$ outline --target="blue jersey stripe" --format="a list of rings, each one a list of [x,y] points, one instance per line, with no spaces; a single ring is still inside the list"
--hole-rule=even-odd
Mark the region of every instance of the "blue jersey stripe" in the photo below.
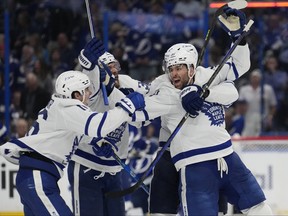
[[[101,137],[101,131],[104,123],[107,117],[107,112],[104,112],[103,115],[102,119],[98,127],[97,132],[97,137]]]
[[[210,153],[215,152],[228,148],[232,146],[232,144],[231,140],[229,140],[224,143],[214,146],[202,148],[190,150],[191,151],[182,152],[176,155],[172,158],[172,160],[174,164],[180,160],[191,157],[198,155]]]
[[[9,142],[13,143],[22,148],[26,148],[30,150],[34,150],[33,151],[35,150],[31,148],[24,143],[18,139],[14,139],[10,141]]]
[[[85,159],[98,164],[108,166],[119,166],[119,165],[117,161],[113,159],[114,160],[104,160],[99,157],[96,156],[86,152],[80,149],[76,149],[78,150],[75,152],[75,156],[76,155],[80,157],[85,158]],[[121,159],[122,162],[125,163],[125,159]]]
[[[88,135],[88,131],[91,120],[94,116],[98,114],[99,113],[94,113],[90,115],[85,125],[84,134],[87,135]]]
[[[232,66],[235,77],[236,80],[239,76],[239,74],[235,65],[233,61],[232,64]]]
[[[37,152],[37,153],[42,155],[44,156],[46,156],[36,151],[30,147],[28,146],[24,143],[18,139],[14,139],[10,141],[9,142],[13,143],[22,148],[26,148],[32,151]],[[64,165],[49,158],[51,161],[52,161],[63,170],[65,166]]]
[[[145,121],[149,120],[149,116],[147,111],[144,109],[143,112],[145,117]]]

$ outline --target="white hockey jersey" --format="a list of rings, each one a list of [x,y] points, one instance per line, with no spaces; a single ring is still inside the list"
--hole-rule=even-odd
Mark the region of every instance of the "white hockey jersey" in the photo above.
[[[113,173],[121,171],[122,168],[119,164],[113,157],[107,158],[98,156],[94,153],[90,144],[91,138],[89,137],[84,137],[81,141],[81,143],[78,148],[74,155],[72,156],[72,160],[83,165],[92,169],[97,170],[103,172],[108,172]],[[99,75],[99,71],[97,67],[93,71],[89,71],[83,70],[84,73],[87,74],[90,79],[91,83],[91,92],[92,92],[88,106],[89,105],[90,109],[97,112],[104,112],[114,108],[116,103],[109,101],[109,105],[104,105],[104,100],[101,88],[100,87]],[[128,153],[129,138],[128,123],[124,121],[121,125],[111,132],[107,134],[108,138],[115,140],[118,151],[115,150],[115,152],[124,163],[127,157]],[[118,100],[126,96],[120,92],[117,98]],[[111,99],[114,96],[110,96]]]
[[[127,112],[120,108],[116,108],[107,112],[103,113],[92,112],[89,107],[85,106],[81,101],[74,99],[67,99],[59,98],[52,94],[52,98],[47,106],[39,112],[38,118],[28,133],[28,136],[18,139],[12,140],[1,146],[1,154],[8,157],[11,156],[17,156],[17,152],[22,151],[35,151],[54,161],[61,169],[64,167],[71,158],[77,148],[83,137],[83,134],[92,137],[103,137],[107,134],[115,129],[128,120],[129,116]]]
[[[195,118],[188,118],[173,140],[170,147],[173,162],[178,170],[189,164],[220,158],[231,154],[233,151],[229,133],[225,130],[224,107],[219,104],[228,105],[238,99],[238,93],[235,87],[231,87],[231,81],[233,81],[248,71],[250,67],[250,54],[248,45],[237,47],[231,57],[211,84],[209,96],[206,99],[199,115]],[[144,111],[138,112],[133,117],[133,121],[142,121],[155,118],[161,116],[162,126],[166,128],[166,136],[173,132],[185,113],[184,109],[182,108],[180,96],[179,95],[180,91],[173,86],[168,79],[169,78],[158,77],[163,80],[157,87],[155,91],[145,98],[146,106]],[[194,84],[201,86],[207,83],[216,68],[209,68],[197,67],[196,71]]]

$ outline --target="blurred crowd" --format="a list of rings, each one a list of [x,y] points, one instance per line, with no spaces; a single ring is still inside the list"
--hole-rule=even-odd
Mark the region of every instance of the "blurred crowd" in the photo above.
[[[63,1],[39,0],[1,1],[1,14],[3,14],[5,8],[9,9],[10,19],[10,51],[11,131],[10,138],[22,136],[36,118],[39,110],[44,108],[53,92],[55,78],[65,70],[80,69],[77,63],[78,54],[90,38],[90,33],[84,1],[78,0]],[[180,42],[190,42],[200,50],[203,44],[206,31],[204,21],[207,14],[212,19],[215,9],[208,9],[209,1],[191,0],[151,0],[147,1],[133,0],[90,0],[91,12],[97,37],[103,38],[106,32],[107,40],[107,49],[119,60],[122,69],[121,73],[129,74],[133,78],[146,82],[150,81],[163,72],[161,67],[164,53],[172,44]],[[287,8],[257,9],[246,8],[245,13],[256,22],[247,40],[251,50],[251,69],[243,78],[239,79],[236,83],[240,96],[239,100],[227,109],[226,118],[227,129],[235,136],[257,136],[263,134],[284,134],[288,129],[288,27]],[[202,64],[209,65],[217,65],[229,47],[231,41],[224,31],[217,24],[207,49],[209,56]],[[4,133],[5,110],[4,99],[5,92],[4,85],[4,17],[1,15],[0,43],[0,56],[1,60],[0,71],[0,138]],[[147,129],[145,133],[149,132],[151,137],[151,129]],[[152,129],[153,133],[158,134]]]

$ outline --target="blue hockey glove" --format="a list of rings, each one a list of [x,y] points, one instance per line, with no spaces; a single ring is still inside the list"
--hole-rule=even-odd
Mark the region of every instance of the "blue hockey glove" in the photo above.
[[[199,115],[199,112],[204,102],[204,98],[200,97],[201,93],[202,93],[202,89],[200,86],[196,85],[192,84],[194,85],[189,85],[183,88],[180,94],[181,100],[182,98],[182,106],[186,112],[190,114],[191,117],[195,117]]]
[[[112,147],[109,143],[103,142],[101,146],[96,145],[95,144],[92,148],[95,154],[96,155],[100,157],[104,157],[109,158],[112,156],[114,151],[113,151]]]
[[[121,99],[121,101],[116,103],[116,106],[119,106],[127,112],[131,116],[133,115],[135,111],[144,109],[145,105],[145,101],[143,95],[139,93],[135,92],[132,93],[126,96],[126,98]]]
[[[101,40],[98,39],[94,37],[85,45],[84,49],[82,49],[79,56],[78,57],[79,62],[84,69],[89,70],[93,70],[98,61],[98,58],[102,55],[104,54],[105,50],[104,46]]]
[[[101,65],[100,66],[100,80],[103,84],[104,83],[107,93],[108,97],[110,95],[114,88],[115,84],[115,76],[114,76],[109,68],[104,62],[100,61]]]
[[[227,17],[226,19],[223,15],[220,15],[218,18],[220,22],[221,26],[228,34],[232,39],[234,42],[239,37],[243,30],[246,24],[246,17],[244,13],[241,10],[233,9],[227,6],[223,10]]]

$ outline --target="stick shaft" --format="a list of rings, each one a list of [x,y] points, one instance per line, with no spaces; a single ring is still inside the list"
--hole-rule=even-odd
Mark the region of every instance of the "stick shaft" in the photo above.
[[[90,30],[91,38],[94,38],[95,37],[95,33],[93,20],[92,18],[91,11],[90,7],[89,0],[85,0],[87,15],[89,26]],[[104,84],[103,83],[99,84],[101,85],[102,95],[103,95],[104,103],[105,105],[109,105],[109,103],[106,89]]]

